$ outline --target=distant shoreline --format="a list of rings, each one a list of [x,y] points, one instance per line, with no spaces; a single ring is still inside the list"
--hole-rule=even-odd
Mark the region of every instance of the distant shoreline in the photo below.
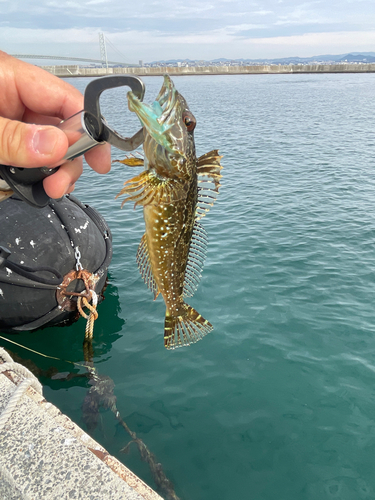
[[[375,63],[364,63],[352,64],[348,63],[342,64],[281,65],[217,66],[165,67],[125,67],[103,68],[94,68],[75,65],[65,66],[43,66],[44,69],[57,76],[66,78],[71,77],[97,77],[118,74],[132,74],[140,76],[161,76],[167,73],[176,76],[207,75],[229,75],[252,74],[305,74],[328,73],[371,73],[375,72]]]

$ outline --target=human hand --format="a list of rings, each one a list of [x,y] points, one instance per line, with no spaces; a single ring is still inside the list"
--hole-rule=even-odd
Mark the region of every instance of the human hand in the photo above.
[[[0,51],[0,164],[11,165],[18,167],[29,167],[56,166],[68,150],[68,140],[64,132],[55,126],[62,120],[70,117],[83,109],[83,97],[81,93],[68,83],[37,67],[14,58]],[[50,198],[58,198],[74,190],[74,184],[82,172],[82,156],[62,165],[57,172],[43,181],[45,191]],[[96,172],[104,174],[110,170],[111,166],[110,147],[108,143],[94,149],[85,154],[86,161]]]

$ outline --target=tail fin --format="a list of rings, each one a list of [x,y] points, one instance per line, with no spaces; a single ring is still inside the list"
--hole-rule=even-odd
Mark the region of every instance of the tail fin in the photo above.
[[[183,304],[184,310],[184,314],[179,316],[171,316],[167,311],[165,319],[164,338],[164,344],[167,349],[174,349],[178,347],[187,346],[201,339],[207,334],[213,330],[211,323],[206,320],[193,308],[187,304]]]

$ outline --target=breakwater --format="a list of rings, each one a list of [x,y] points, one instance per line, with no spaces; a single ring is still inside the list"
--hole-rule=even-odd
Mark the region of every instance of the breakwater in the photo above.
[[[360,73],[375,72],[375,63],[363,64],[351,64],[322,64],[300,65],[271,65],[231,66],[206,66],[172,67],[130,67],[96,68],[75,65],[63,66],[44,66],[43,68],[53,74],[60,77],[96,77],[117,74],[133,74],[141,76],[159,76],[167,73],[175,76],[192,75],[214,75],[237,74],[278,74],[301,73]]]

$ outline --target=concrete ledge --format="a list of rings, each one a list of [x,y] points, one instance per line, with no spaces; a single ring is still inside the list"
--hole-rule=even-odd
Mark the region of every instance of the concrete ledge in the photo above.
[[[93,68],[75,65],[59,66],[44,66],[43,68],[53,74],[60,77],[97,77],[116,74],[133,74],[139,76],[160,76],[167,73],[174,76],[195,75],[253,74],[280,74],[303,73],[362,73],[375,72],[375,63],[352,64],[348,63],[341,64],[321,64],[299,65],[264,65],[242,66],[202,66],[180,67],[123,67],[101,68]]]
[[[0,500],[17,500],[21,499],[34,500],[141,500],[163,500],[160,496],[96,442],[86,433],[53,405],[49,403],[30,387],[25,393],[0,434]],[[15,390],[18,377],[10,372],[0,373],[0,415]]]

